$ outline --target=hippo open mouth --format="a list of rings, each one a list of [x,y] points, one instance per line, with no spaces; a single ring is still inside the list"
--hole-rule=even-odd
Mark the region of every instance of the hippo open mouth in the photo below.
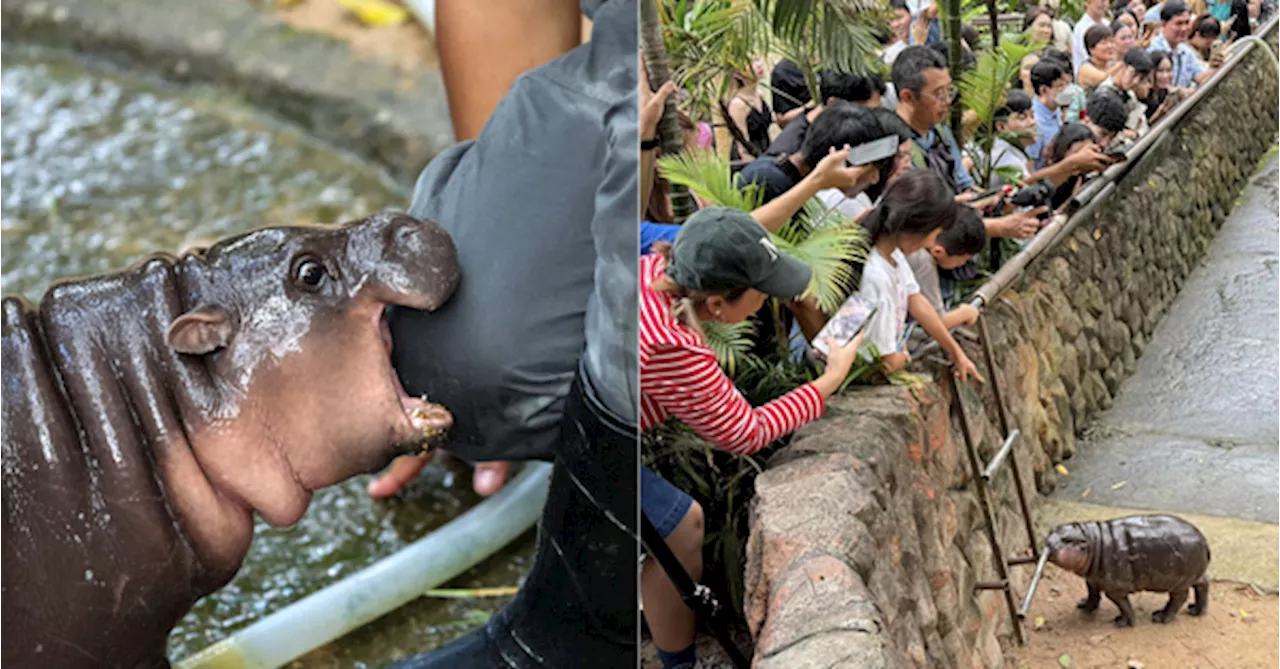
[[[385,352],[386,372],[390,378],[396,392],[405,420],[410,428],[403,430],[407,435],[411,431],[413,435],[410,441],[419,444],[423,451],[428,451],[438,443],[453,423],[453,417],[446,408],[441,405],[429,402],[426,397],[413,397],[406,392],[392,361],[394,342],[386,316],[388,307],[378,309],[375,316],[376,326]]]

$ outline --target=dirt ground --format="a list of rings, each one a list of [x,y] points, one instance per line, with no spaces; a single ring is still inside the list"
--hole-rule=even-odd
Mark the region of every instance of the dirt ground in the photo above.
[[[1119,611],[1104,597],[1100,608],[1092,617],[1075,609],[1076,602],[1087,594],[1083,580],[1049,564],[1026,622],[1027,646],[1006,652],[1008,669],[1038,669],[1068,667],[1075,669],[1241,669],[1276,668],[1280,659],[1280,601],[1275,594],[1260,594],[1250,586],[1221,580],[1210,583],[1210,606],[1204,617],[1187,616],[1184,608],[1170,625],[1152,623],[1150,613],[1164,606],[1167,596],[1156,593],[1140,593],[1131,597],[1135,618],[1135,628],[1116,628],[1111,621]]]
[[[278,0],[273,3],[257,3],[298,29],[325,33],[348,42],[357,53],[377,58],[406,70],[437,65],[437,55],[433,38],[429,31],[410,16],[406,22],[398,26],[376,28],[363,25],[334,0],[298,0],[282,2]]]

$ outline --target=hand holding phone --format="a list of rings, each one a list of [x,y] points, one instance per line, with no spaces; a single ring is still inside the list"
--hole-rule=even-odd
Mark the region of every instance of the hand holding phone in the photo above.
[[[819,358],[826,360],[830,352],[827,343],[828,337],[839,346],[846,345],[865,329],[866,325],[878,311],[878,306],[871,306],[855,294],[842,305],[840,309],[823,327],[810,344]]]

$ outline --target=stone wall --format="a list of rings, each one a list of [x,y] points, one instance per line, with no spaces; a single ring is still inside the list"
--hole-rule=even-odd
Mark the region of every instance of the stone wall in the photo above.
[[[945,388],[930,383],[915,389],[887,387],[856,389],[832,401],[825,418],[799,431],[791,444],[774,455],[756,480],[747,557],[746,615],[755,641],[759,669],[821,667],[1001,667],[1000,639],[1010,633],[1002,595],[996,590],[974,595],[974,582],[996,578],[957,423]],[[1020,280],[986,309],[998,374],[1013,423],[1025,434],[1017,450],[1030,497],[1056,485],[1054,465],[1073,455],[1077,431],[1098,411],[1109,407],[1121,381],[1133,372],[1151,334],[1213,238],[1262,155],[1274,144],[1279,111],[1276,70],[1256,48],[1118,183],[1107,199],[1029,267]],[[1001,542],[1008,553],[1029,551],[1007,467],[992,487]],[[992,394],[960,386],[984,461],[1000,444]],[[1015,593],[1023,593],[1030,569],[1012,568]],[[981,365],[981,351],[971,346],[968,354]]]

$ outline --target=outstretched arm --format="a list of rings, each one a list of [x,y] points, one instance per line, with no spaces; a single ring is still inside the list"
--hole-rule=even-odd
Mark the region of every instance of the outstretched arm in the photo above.
[[[494,109],[519,75],[566,53],[581,43],[582,18],[577,0],[490,0],[481,4],[465,0],[437,0],[435,9],[436,39],[455,138],[459,141],[476,138]]]

